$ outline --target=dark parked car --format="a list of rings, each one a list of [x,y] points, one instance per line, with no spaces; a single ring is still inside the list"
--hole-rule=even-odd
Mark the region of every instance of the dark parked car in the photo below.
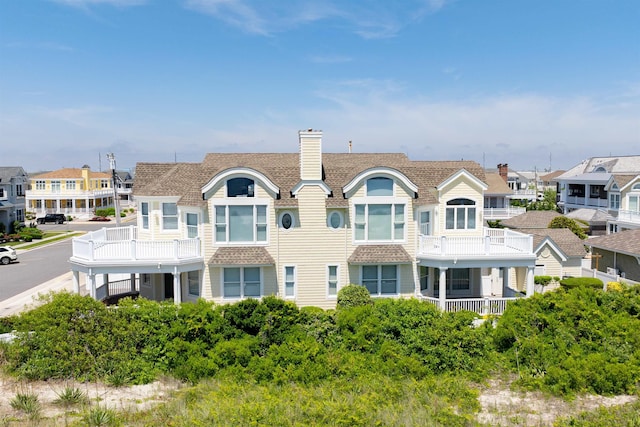
[[[66,220],[66,216],[63,214],[46,214],[45,217],[38,218],[37,221],[38,224],[52,223],[63,224]]]
[[[103,216],[95,216],[88,220],[90,221],[94,221],[103,222],[110,221],[110,218]]]

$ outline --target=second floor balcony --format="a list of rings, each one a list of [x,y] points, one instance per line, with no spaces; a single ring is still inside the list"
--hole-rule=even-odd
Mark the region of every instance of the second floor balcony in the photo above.
[[[524,207],[509,206],[504,208],[484,208],[484,220],[508,219],[526,212],[526,208]]]
[[[535,256],[533,252],[533,236],[506,229],[483,228],[483,236],[419,236],[418,256],[449,258],[454,257],[485,257],[518,256],[528,257]]]
[[[608,207],[608,199],[604,198],[587,197],[579,196],[567,196],[563,203],[566,205],[571,205],[575,207],[588,207],[592,208],[595,207],[600,208],[604,208]]]
[[[138,262],[153,262],[190,260],[201,258],[201,247],[200,238],[163,240],[137,240],[137,226],[128,226],[130,227],[104,228],[73,239],[72,250],[72,258],[77,261],[92,262]]]
[[[623,222],[635,224],[640,224],[640,212],[638,211],[624,210],[619,210],[617,214],[617,216],[616,220],[620,222]]]

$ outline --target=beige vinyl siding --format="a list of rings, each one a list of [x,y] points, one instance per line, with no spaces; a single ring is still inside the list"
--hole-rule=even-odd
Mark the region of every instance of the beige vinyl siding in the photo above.
[[[343,286],[348,283],[346,274],[347,270],[346,260],[350,253],[350,231],[347,227],[334,231],[327,226],[327,210],[325,206],[325,193],[319,186],[307,185],[301,189],[298,195],[298,207],[295,227],[285,230],[278,227],[274,228],[274,236],[271,240],[271,244],[268,250],[276,261],[279,287],[279,295],[284,296],[284,266],[296,266],[296,296],[294,300],[299,306],[316,306],[324,308],[331,308],[335,307],[336,298],[327,296],[327,265],[339,265],[339,283]]]
[[[434,222],[434,235],[478,236],[482,236],[483,232],[483,203],[484,197],[481,189],[472,184],[472,180],[462,175],[451,183],[441,192],[439,200],[438,213]],[[458,198],[464,198],[472,200],[476,203],[476,226],[475,230],[446,230],[446,215],[447,201]]]
[[[538,252],[536,261],[536,265],[545,265],[545,276],[555,276],[562,277],[563,273],[563,263],[562,259],[558,253],[549,245],[545,244]]]

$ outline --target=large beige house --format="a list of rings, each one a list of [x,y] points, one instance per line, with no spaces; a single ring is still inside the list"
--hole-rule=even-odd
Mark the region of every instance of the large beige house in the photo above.
[[[68,215],[92,214],[97,208],[113,207],[113,195],[112,178],[110,173],[91,171],[87,165],[81,168],[66,168],[30,176],[30,184],[26,194],[26,201],[27,209],[39,216],[48,213],[62,213]]]
[[[335,307],[337,292],[349,283],[364,285],[373,297],[419,297],[450,310],[465,308],[484,312],[502,310],[508,299],[519,295],[517,288],[532,294],[536,257],[531,236],[515,231],[483,227],[484,193],[487,189],[483,170],[477,163],[468,161],[412,161],[403,154],[322,153],[322,132],[311,130],[299,132],[299,153],[209,153],[201,163],[139,163],[136,168],[135,198],[138,214],[136,226],[105,229],[74,239],[71,263],[77,288],[82,273],[93,297],[133,290],[151,299],[195,300],[200,297],[222,303],[276,294],[301,306]],[[130,283],[110,281],[109,274],[130,274]]]

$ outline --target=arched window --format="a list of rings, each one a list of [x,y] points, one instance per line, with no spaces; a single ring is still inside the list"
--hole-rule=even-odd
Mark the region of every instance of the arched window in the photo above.
[[[476,211],[475,202],[472,200],[464,198],[457,198],[447,202],[446,215],[446,229],[476,229]]]
[[[254,181],[249,178],[232,178],[227,181],[227,197],[254,197]]]
[[[367,180],[367,196],[393,196],[393,180],[389,178],[383,177],[375,177]]]

